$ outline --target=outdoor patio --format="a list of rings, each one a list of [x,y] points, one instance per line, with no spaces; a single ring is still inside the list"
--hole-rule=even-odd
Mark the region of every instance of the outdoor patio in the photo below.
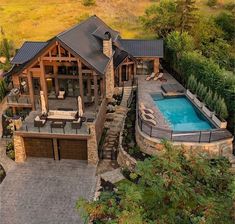
[[[158,81],[152,80],[146,81],[146,75],[139,75],[138,78],[138,102],[143,102],[146,107],[149,108],[154,111],[155,117],[157,118],[156,122],[157,122],[158,127],[170,129],[170,128],[167,122],[162,114],[154,104],[154,102],[151,96],[151,94],[162,92],[162,90],[161,86],[164,84],[176,84],[180,86],[180,87],[184,89],[184,87],[175,79],[168,73],[165,70],[163,76],[164,80],[163,81],[157,80]]]

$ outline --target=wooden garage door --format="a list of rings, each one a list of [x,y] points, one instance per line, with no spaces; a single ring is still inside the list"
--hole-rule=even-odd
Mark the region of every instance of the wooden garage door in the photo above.
[[[54,158],[53,147],[52,139],[36,138],[24,138],[24,142],[25,146],[26,154],[27,157],[41,157]]]
[[[77,140],[63,139],[59,139],[58,142],[59,153],[60,159],[70,159],[83,160],[87,160],[87,141],[85,140]]]

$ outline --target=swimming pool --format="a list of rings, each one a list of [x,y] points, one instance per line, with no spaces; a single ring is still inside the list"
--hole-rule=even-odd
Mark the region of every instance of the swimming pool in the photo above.
[[[161,112],[169,123],[171,127],[174,131],[190,131],[209,130],[215,128],[212,123],[208,120],[204,116],[185,96],[169,97],[162,97],[159,95],[153,95],[152,97],[154,101],[156,107],[158,107]]]

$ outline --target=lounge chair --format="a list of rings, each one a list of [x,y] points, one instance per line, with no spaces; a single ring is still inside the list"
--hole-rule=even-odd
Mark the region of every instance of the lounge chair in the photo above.
[[[144,114],[147,119],[155,119],[155,116],[153,114],[149,113],[145,113],[145,111],[144,110],[140,110],[141,114]]]
[[[150,109],[145,107],[143,103],[141,103],[140,102],[139,109],[142,110],[147,114],[154,114],[154,111]]]
[[[160,80],[161,80],[162,76],[163,78],[163,73],[159,73],[159,75],[155,77],[154,78],[155,81]]]
[[[156,120],[152,119],[148,119],[145,114],[141,114],[141,116],[144,122],[145,122],[151,125],[152,126],[156,126],[157,124]]]
[[[157,73],[152,72],[151,75],[147,76],[145,80],[148,81],[152,79],[154,79],[154,78],[156,74]]]

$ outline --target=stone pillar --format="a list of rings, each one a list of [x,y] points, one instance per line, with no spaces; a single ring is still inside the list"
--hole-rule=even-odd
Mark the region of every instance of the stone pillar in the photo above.
[[[55,138],[53,138],[53,143],[54,157],[55,160],[59,160],[58,144],[57,139]]]
[[[41,58],[40,64],[40,68],[41,72],[40,77],[41,88],[43,92],[45,99],[46,108],[48,111],[48,99],[47,84],[45,74],[45,70],[44,65],[42,60]]]
[[[87,142],[88,158],[88,164],[98,165],[97,164],[99,160],[98,153],[98,145],[96,137],[96,134],[95,123],[89,123],[89,124],[87,123],[89,130],[90,128],[90,132],[91,136],[88,138]]]
[[[107,67],[105,76],[106,78],[106,97],[109,99],[111,99],[113,95],[114,87],[114,73],[113,58],[112,41],[111,34],[108,32],[106,32],[105,35],[105,37],[103,41],[103,52],[107,57],[111,58],[111,59]]]
[[[13,140],[14,144],[15,156],[15,161],[18,162],[24,162],[26,159],[26,154],[24,145],[24,141],[22,136],[14,135]]]

